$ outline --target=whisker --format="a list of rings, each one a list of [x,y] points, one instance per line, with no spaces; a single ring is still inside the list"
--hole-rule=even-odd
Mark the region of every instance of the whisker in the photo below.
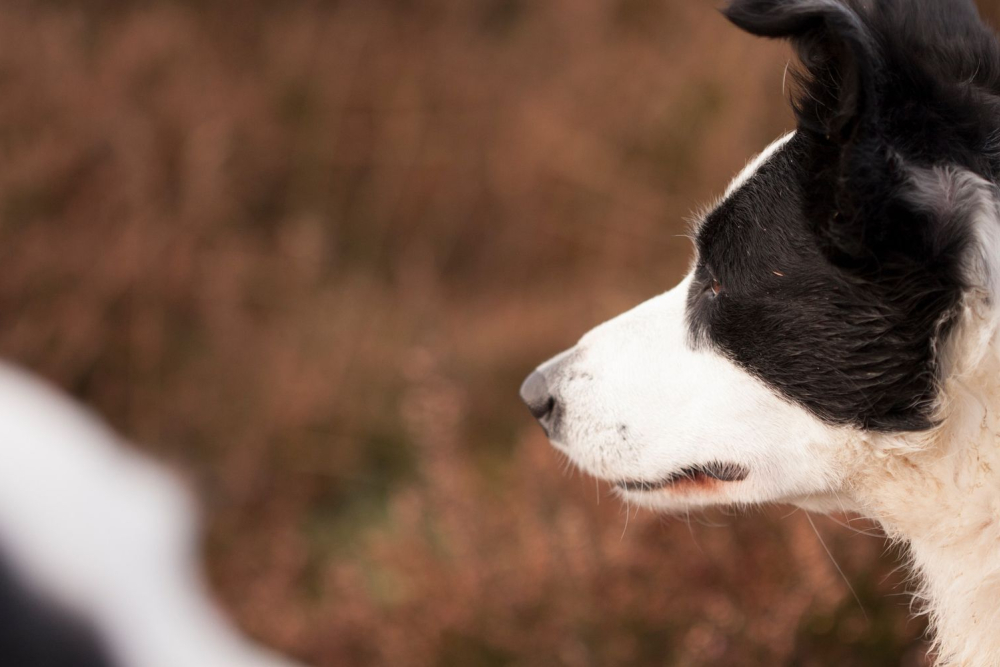
[[[805,512],[804,514],[817,537],[821,545],[848,588],[858,605],[866,621],[870,620],[860,598],[836,560],[817,529],[809,513]]]

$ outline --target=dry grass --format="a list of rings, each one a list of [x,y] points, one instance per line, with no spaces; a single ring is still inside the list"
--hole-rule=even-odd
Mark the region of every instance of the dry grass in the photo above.
[[[907,622],[907,598],[884,543],[820,519],[819,528],[862,600],[856,603],[803,516],[780,510],[737,519],[718,513],[686,521],[628,514],[604,489],[563,469],[517,401],[517,385],[526,372],[595,323],[673,284],[690,256],[683,217],[721,190],[746,159],[791,123],[780,93],[786,47],[753,40],[728,27],[708,2],[684,0],[358,0],[283,2],[12,1],[0,7],[0,352],[50,377],[101,412],[128,436],[187,471],[206,505],[209,561],[217,591],[247,631],[317,665],[921,665],[921,622]]]

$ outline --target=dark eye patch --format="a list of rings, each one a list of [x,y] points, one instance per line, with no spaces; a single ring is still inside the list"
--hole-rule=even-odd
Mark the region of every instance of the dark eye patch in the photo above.
[[[882,431],[922,430],[933,426],[932,410],[936,394],[937,368],[933,345],[939,326],[960,297],[958,266],[926,266],[888,257],[876,275],[853,274],[833,265],[820,249],[811,229],[803,173],[808,167],[809,140],[798,135],[771,157],[748,182],[707,216],[696,237],[699,260],[689,294],[687,315],[693,346],[711,346],[785,396],[828,422]],[[705,298],[714,279],[724,286],[723,298]]]

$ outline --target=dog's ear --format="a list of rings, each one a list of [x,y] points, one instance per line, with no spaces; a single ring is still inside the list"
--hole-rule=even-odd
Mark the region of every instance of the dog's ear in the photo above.
[[[886,243],[898,238],[889,221],[902,213],[893,204],[890,194],[898,189],[904,179],[895,153],[881,132],[880,83],[884,68],[875,37],[860,15],[838,0],[734,0],[724,12],[731,21],[751,34],[791,40],[802,66],[793,72],[799,89],[792,101],[798,121],[798,130],[812,148],[804,165],[806,215],[822,250],[837,266],[862,269],[879,265]]]
[[[794,102],[801,129],[815,133],[829,141],[847,140],[867,114],[877,113],[877,87],[882,68],[875,41],[860,16],[847,6],[835,0],[734,0],[724,12],[728,19],[747,32],[764,37],[790,39],[804,68],[797,76],[802,91]]]
[[[802,159],[805,214],[820,247],[835,265],[849,270],[878,271],[890,256],[922,261],[926,257],[925,240],[933,231],[925,214],[913,211],[895,195],[905,186],[908,176],[897,142],[887,133],[885,119],[897,106],[886,94],[886,69],[880,49],[887,35],[873,35],[873,23],[840,0],[734,0],[724,13],[734,24],[758,36],[789,39],[802,63],[795,75],[799,90],[793,100],[800,133],[809,149]]]
[[[790,40],[802,65],[795,72],[799,90],[792,100],[802,138],[798,160],[803,180],[805,214],[820,247],[835,266],[877,273],[895,262],[909,271],[931,264],[956,246],[954,215],[915,204],[910,196],[916,166],[948,164],[990,180],[1000,171],[1000,151],[996,143],[996,120],[1000,107],[1000,49],[995,36],[982,22],[972,0],[733,0],[724,13],[738,27],[756,35]]]

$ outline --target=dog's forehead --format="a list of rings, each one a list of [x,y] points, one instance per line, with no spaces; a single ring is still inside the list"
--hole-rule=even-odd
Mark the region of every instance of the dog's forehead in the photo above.
[[[811,246],[802,204],[802,175],[804,151],[803,141],[792,133],[778,139],[753,160],[732,182],[721,201],[703,218],[696,231],[696,242],[700,263],[709,265],[714,271],[731,275],[746,275],[762,264],[785,263],[797,255],[808,254]]]
[[[779,137],[753,158],[746,165],[729,184],[726,189],[724,197],[728,198],[751,179],[763,165],[767,162],[778,152],[782,149],[796,136],[796,132],[792,131],[785,134]]]

